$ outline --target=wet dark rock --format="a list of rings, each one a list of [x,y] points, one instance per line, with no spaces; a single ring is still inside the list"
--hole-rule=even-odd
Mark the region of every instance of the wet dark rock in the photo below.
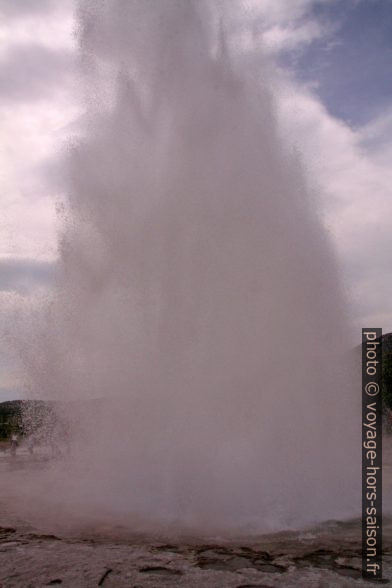
[[[4,540],[9,538],[9,535],[11,535],[14,533],[16,533],[16,531],[14,528],[8,527],[0,527],[0,541]]]
[[[111,568],[108,568],[103,574],[100,579],[98,583],[98,586],[102,586],[104,583],[109,574],[113,571],[112,570]]]
[[[176,553],[182,551],[178,546],[169,544],[163,544],[165,545],[160,545],[154,546],[154,549],[158,551],[168,551]]]
[[[242,584],[235,588],[271,588],[271,586],[263,584]]]
[[[139,572],[144,573],[156,574],[161,575],[182,575],[182,571],[173,569],[160,566],[147,566],[149,567],[144,567],[139,570]]]
[[[43,541],[49,541],[51,540],[60,541],[62,540],[58,537],[54,535],[50,534],[40,534],[30,533],[25,535],[25,538],[30,540],[30,539],[34,540]]]

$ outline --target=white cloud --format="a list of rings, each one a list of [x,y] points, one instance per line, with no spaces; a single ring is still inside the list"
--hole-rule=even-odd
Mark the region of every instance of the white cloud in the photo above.
[[[72,50],[75,44],[74,30],[73,5],[72,0],[26,0],[0,0],[0,15],[2,22],[0,29],[0,42],[1,52],[6,51],[13,47],[34,43],[53,50]]]
[[[327,38],[335,31],[330,23],[324,22],[312,16],[311,8],[317,5],[330,3],[334,0],[245,0],[237,4],[232,4],[237,8],[233,10],[233,28],[237,33],[238,39],[237,44],[245,50],[249,50],[256,45],[262,46],[265,52],[275,54],[285,51],[290,51],[302,48],[313,41],[322,37]]]
[[[71,75],[72,52],[74,47],[72,11],[69,2],[59,3],[48,1],[42,4],[32,1],[24,3],[3,2],[0,7],[7,17],[0,29],[2,40],[0,88],[0,113],[2,136],[0,155],[1,214],[0,223],[0,258],[21,258],[52,259],[56,256],[57,246],[56,240],[57,220],[55,209],[60,190],[45,171],[49,164],[61,156],[66,138],[65,128],[80,112],[73,98],[74,82]],[[44,7],[53,9],[45,13]]]
[[[271,52],[278,52],[285,50],[292,49],[296,47],[308,44],[318,38],[322,37],[326,32],[320,24],[313,20],[308,20],[296,26],[289,24],[285,26],[279,25],[275,25],[265,31],[262,35],[262,41],[267,50]]]
[[[371,151],[379,163],[388,166],[392,160],[392,106],[377,117],[365,126],[359,129],[359,134],[363,148],[367,151]]]
[[[252,20],[258,17],[263,19],[266,28],[272,27],[277,24],[281,25],[290,24],[308,15],[310,8],[316,4],[319,4],[331,2],[331,0],[244,0],[239,6],[242,13],[248,16]]]
[[[0,223],[0,257],[30,257],[40,259],[49,259],[55,257],[57,248],[56,239],[57,222],[55,208],[57,200],[61,195],[59,189],[42,173],[49,161],[62,156],[62,150],[66,138],[63,129],[76,115],[76,108],[65,100],[32,103],[3,105],[0,109],[0,114],[3,118],[2,124],[3,138],[0,156],[1,182],[1,203],[2,213]]]
[[[323,207],[325,223],[334,241],[342,265],[345,284],[349,291],[356,325],[358,329],[366,323],[381,325],[387,330],[392,330],[392,307],[389,294],[392,290],[392,275],[390,257],[392,246],[391,220],[392,216],[392,171],[389,159],[384,157],[386,152],[392,153],[392,139],[387,140],[386,131],[391,123],[390,114],[386,115],[365,129],[353,129],[343,122],[332,117],[318,99],[308,89],[282,76],[279,82],[278,100],[281,129],[284,140],[300,152],[311,183],[315,191],[319,191]],[[375,128],[381,141],[375,141]],[[369,137],[373,137],[373,143],[369,143]]]

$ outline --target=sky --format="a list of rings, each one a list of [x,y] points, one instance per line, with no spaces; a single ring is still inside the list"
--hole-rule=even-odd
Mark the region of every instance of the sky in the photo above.
[[[236,13],[238,21],[238,45],[244,51],[264,50],[272,60],[279,129],[283,139],[300,154],[310,185],[317,193],[322,205],[322,218],[337,253],[341,278],[348,297],[359,341],[362,326],[381,326],[385,332],[392,331],[392,275],[390,257],[392,249],[392,0],[244,0]],[[75,75],[76,39],[72,0],[0,0],[0,213],[0,401],[23,394],[20,367],[9,349],[9,337],[15,315],[23,305],[32,304],[51,289],[57,255],[57,237],[60,226],[59,211],[67,187],[60,163],[83,115],[77,99],[77,80]],[[244,34],[243,23],[249,25],[250,33]]]

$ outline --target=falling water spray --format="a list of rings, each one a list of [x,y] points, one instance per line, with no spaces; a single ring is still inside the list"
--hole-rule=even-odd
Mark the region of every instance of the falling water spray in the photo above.
[[[79,62],[86,109],[83,137],[71,149],[66,220],[61,238],[56,289],[29,363],[32,388],[60,402],[69,427],[70,455],[52,474],[57,499],[81,511],[92,507],[139,525],[171,525],[195,529],[263,530],[304,525],[319,520],[351,515],[356,506],[357,466],[355,416],[358,409],[347,360],[349,326],[335,259],[318,211],[317,195],[311,192],[300,162],[279,137],[269,66],[261,55],[245,56],[238,41],[244,31],[234,26],[236,2],[206,2],[202,0],[112,0],[99,2],[81,1],[78,8]]]

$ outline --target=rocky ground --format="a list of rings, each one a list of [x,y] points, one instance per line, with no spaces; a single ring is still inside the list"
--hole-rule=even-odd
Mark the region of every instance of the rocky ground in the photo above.
[[[91,533],[84,537],[74,538],[42,533],[37,529],[2,527],[0,534],[0,584],[2,588],[15,587],[37,588],[43,586],[59,585],[71,588],[105,586],[105,588],[126,586],[135,588],[167,586],[247,588],[259,586],[287,586],[324,587],[361,585],[360,530],[358,521],[350,524],[331,524],[307,533],[282,533],[261,537],[257,541],[227,542],[174,541],[165,543],[140,537],[114,539],[104,534],[98,537]],[[392,578],[391,543],[385,544],[384,569],[384,582],[389,583],[387,578]]]

